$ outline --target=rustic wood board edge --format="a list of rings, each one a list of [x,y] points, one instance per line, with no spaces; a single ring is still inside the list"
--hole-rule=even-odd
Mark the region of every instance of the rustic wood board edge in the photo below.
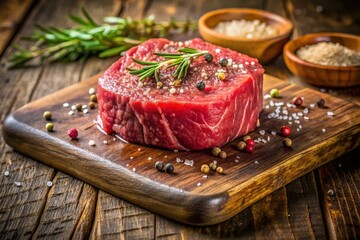
[[[62,96],[71,91],[89,86],[96,76],[89,80],[69,87],[27,105],[10,115],[6,120],[3,128],[5,141],[18,151],[97,187],[152,211],[178,221],[193,225],[209,225],[221,222],[233,216],[265,196],[304,174],[334,159],[342,154],[355,148],[360,145],[359,134],[360,136],[359,120],[353,126],[342,131],[337,135],[332,136],[308,149],[279,164],[272,166],[266,174],[259,174],[250,182],[246,182],[219,194],[196,194],[172,187],[161,185],[145,177],[140,176],[130,170],[99,156],[90,153],[67,142],[51,136],[45,132],[25,124],[17,117],[17,113],[23,111],[46,99],[50,99],[54,96]],[[305,165],[301,159],[307,154],[311,156]],[[74,162],[78,164],[76,168],[71,168]],[[350,137],[355,141],[344,141]],[[156,193],[149,195],[149,191]],[[143,191],[145,186],[148,191]],[[58,150],[60,143],[62,148]]]

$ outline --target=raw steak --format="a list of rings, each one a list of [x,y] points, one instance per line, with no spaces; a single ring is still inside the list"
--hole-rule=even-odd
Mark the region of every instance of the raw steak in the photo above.
[[[130,142],[170,149],[187,150],[197,150],[222,145],[254,129],[262,107],[262,85],[264,69],[255,59],[237,52],[204,42],[200,39],[195,39],[184,42],[173,42],[166,39],[151,39],[136,47],[129,50],[99,78],[98,90],[99,123],[108,134],[115,132],[124,139]],[[178,49],[185,46],[208,51],[214,58],[211,63],[206,62],[202,56],[193,61],[186,76],[179,87],[172,86],[174,79],[172,75],[175,67],[161,69],[159,75],[164,84],[163,89],[156,88],[156,83],[154,79],[147,79],[141,84],[138,76],[130,74],[126,67],[138,69],[143,67],[135,62],[131,58],[147,61],[164,61],[163,57],[155,56],[153,52],[166,52],[177,53]],[[196,83],[201,80],[204,82],[206,87],[202,92],[196,87]],[[221,58],[225,58],[229,61],[227,66],[223,67],[218,63]],[[217,72],[222,70],[225,72],[225,80],[220,80],[217,76]]]

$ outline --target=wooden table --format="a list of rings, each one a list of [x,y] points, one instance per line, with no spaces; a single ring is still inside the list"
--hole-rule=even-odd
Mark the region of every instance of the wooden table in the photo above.
[[[172,221],[136,206],[65,174],[31,159],[12,150],[0,137],[0,239],[25,239],[32,238],[65,239],[103,238],[108,239],[214,239],[244,238],[255,239],[268,238],[272,239],[313,238],[323,239],[328,238],[351,239],[360,238],[360,173],[359,148],[324,166],[294,181],[259,201],[236,216],[218,225],[206,227],[196,227],[188,226]],[[34,23],[63,27],[73,25],[67,16],[69,13],[78,14],[81,6],[85,6],[94,18],[99,21],[106,15],[128,16],[139,18],[154,13],[158,19],[169,19],[173,16],[177,18],[197,20],[203,13],[214,9],[226,7],[249,7],[266,9],[288,17],[294,22],[295,27],[294,36],[317,31],[339,31],[360,34],[359,18],[356,5],[350,1],[333,2],[322,0],[313,1],[307,0],[246,0],[198,1],[164,0],[151,1],[142,0],[70,1],[5,0],[0,2],[0,44],[1,64],[6,62],[13,50],[12,45],[18,44],[21,37],[32,33]],[[26,68],[8,71],[2,64],[0,76],[0,113],[1,125],[7,115],[23,105],[29,102],[85,79],[107,68],[116,58],[104,59],[91,58],[84,62],[47,64],[39,67]],[[266,72],[290,82],[320,90],[320,89],[306,84],[287,70],[280,56],[276,61],[265,66]],[[329,93],[360,104],[360,87],[343,89],[321,89]],[[15,180],[21,182],[21,188],[14,185]],[[53,185],[47,187],[47,181],[52,181]],[[9,176],[4,175],[5,170],[10,172]]]

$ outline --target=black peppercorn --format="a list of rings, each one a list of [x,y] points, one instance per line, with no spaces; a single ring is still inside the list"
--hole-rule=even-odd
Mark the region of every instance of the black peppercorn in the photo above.
[[[213,60],[213,56],[210,54],[208,53],[204,55],[204,58],[206,62],[211,63]]]
[[[196,83],[196,85],[197,89],[201,91],[205,89],[205,83],[202,81],[200,81]]]
[[[162,171],[164,167],[164,166],[163,162],[159,161],[158,160],[155,164],[155,168],[159,171]]]
[[[172,173],[174,171],[174,167],[173,164],[169,163],[168,162],[165,166],[165,172],[168,173]]]
[[[318,107],[324,107],[325,105],[325,100],[321,98],[321,100],[320,98],[317,102]]]
[[[222,67],[226,67],[228,64],[228,62],[226,58],[221,58],[219,62],[219,63]]]

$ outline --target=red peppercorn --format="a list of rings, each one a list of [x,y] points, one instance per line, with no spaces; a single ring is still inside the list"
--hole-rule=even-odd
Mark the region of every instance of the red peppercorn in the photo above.
[[[255,145],[246,145],[246,146],[244,150],[249,153],[253,152],[255,147]]]
[[[78,131],[74,128],[70,129],[67,131],[68,136],[72,139],[76,139],[78,136]]]
[[[246,145],[249,146],[255,147],[255,143],[253,139],[249,139],[246,141]]]
[[[298,107],[302,105],[304,101],[305,100],[301,97],[294,97],[292,101],[293,104]]]
[[[285,137],[289,136],[291,131],[291,130],[289,126],[282,126],[280,130],[281,131],[281,135]]]

